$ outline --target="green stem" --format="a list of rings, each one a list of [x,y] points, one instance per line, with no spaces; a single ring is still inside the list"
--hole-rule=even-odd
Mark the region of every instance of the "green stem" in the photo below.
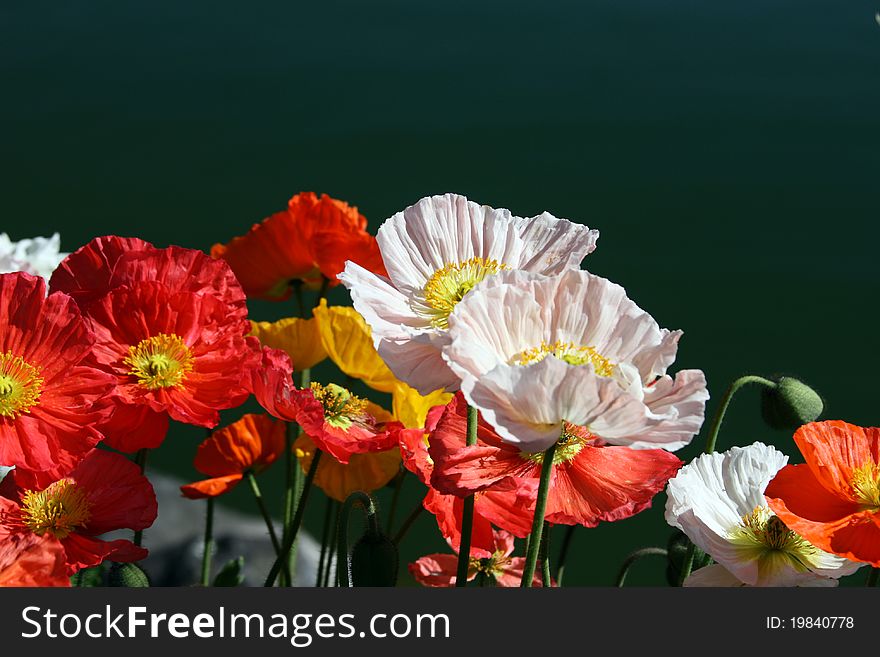
[[[627,575],[631,566],[640,559],[647,556],[668,556],[667,549],[652,547],[647,547],[632,552],[626,559],[622,565],[615,582],[615,587],[623,587]]]
[[[474,504],[474,496],[470,495],[464,499],[462,514],[461,533],[455,587],[463,587],[467,586],[467,576],[470,558],[470,550],[473,524]],[[472,446],[477,445],[478,411],[475,407],[467,406],[467,431],[466,446]]]
[[[556,580],[557,586],[561,587],[565,571],[566,561],[570,546],[572,542],[576,525],[567,526],[559,556],[558,561]]]
[[[550,561],[549,557],[550,545],[550,527],[549,523],[545,521],[539,554],[539,560],[541,564],[542,572],[542,586],[546,588],[551,586]]]
[[[394,535],[393,542],[398,546],[415,521],[421,514],[424,510],[423,501],[419,500],[416,505],[404,521],[397,533]]]
[[[149,449],[143,448],[136,453],[134,461],[139,468],[142,475],[146,474],[145,473],[149,453]],[[137,546],[140,547],[143,541],[143,529],[134,531],[133,543]]]
[[[214,497],[207,497],[207,504],[203,548],[203,555],[201,571],[201,585],[207,588],[210,584],[210,577],[211,563],[214,544],[213,537]]]
[[[252,471],[246,471],[245,476],[249,483],[259,509],[269,532],[270,538],[276,555],[280,555],[281,545],[279,541],[270,515],[255,476]]]
[[[328,548],[328,541],[330,533],[330,523],[332,518],[333,502],[332,498],[327,497],[325,505],[325,511],[322,531],[321,546],[315,586],[320,587],[323,579],[325,563],[325,558],[327,558]]]
[[[313,307],[317,308],[320,304],[322,299],[326,297],[329,287],[330,280],[326,277],[322,277],[322,281]]]
[[[349,558],[348,533],[349,514],[356,504],[361,506],[366,511],[368,527],[367,531],[374,535],[380,535],[381,531],[379,527],[375,504],[371,496],[362,491],[355,491],[348,496],[341,509],[338,527],[337,552],[337,586],[350,588],[354,586]]]
[[[880,568],[875,567],[870,569],[866,582],[866,587],[876,587],[880,581]]]
[[[777,387],[776,383],[763,377],[755,375],[745,375],[733,381],[730,385],[720,403],[713,420],[704,450],[705,455],[715,451],[718,436],[724,417],[734,395],[739,389],[748,384],[756,383],[772,389]],[[693,567],[696,547],[691,541],[684,558],[678,583],[681,587],[685,580],[690,574]]]
[[[264,583],[265,588],[273,586],[292,547],[296,540],[298,532],[303,520],[305,508],[307,503],[313,480],[319,464],[322,453],[321,450],[316,449],[304,484],[302,495],[299,500],[291,527],[290,533],[286,539]]]
[[[557,444],[555,442],[543,453],[542,466],[532,527],[523,575],[520,587],[531,587],[535,572],[538,554],[540,547],[550,481],[554,466],[553,462]]]
[[[328,553],[321,586],[326,588],[330,585],[331,577],[331,571],[334,565],[338,566],[334,558],[332,546],[336,545],[338,538],[339,524],[342,506],[339,502],[333,499],[333,506],[335,510],[328,547]],[[337,581],[335,572],[331,580],[335,583]]]

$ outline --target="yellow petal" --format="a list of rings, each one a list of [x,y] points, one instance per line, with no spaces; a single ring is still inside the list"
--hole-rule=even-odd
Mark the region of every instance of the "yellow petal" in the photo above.
[[[431,407],[439,405],[446,405],[451,399],[453,394],[438,390],[423,396],[403,382],[399,382],[396,388],[392,391],[393,407],[393,416],[408,428],[420,428],[424,427],[427,414]]]
[[[381,358],[373,345],[370,329],[363,318],[354,308],[338,306],[327,307],[326,300],[322,299],[320,305],[313,310],[318,325],[318,329],[323,347],[330,358],[346,375],[363,381],[367,386],[382,392],[392,392],[399,383]]]
[[[286,318],[273,322],[251,322],[251,335],[257,337],[263,345],[273,348],[280,349],[288,353],[295,369],[300,370],[311,368],[326,358],[327,353],[323,346],[318,329],[318,323],[316,319]]]
[[[342,502],[353,492],[359,490],[369,492],[381,488],[397,475],[400,467],[401,458],[399,448],[396,447],[387,451],[352,455],[348,465],[343,465],[327,453],[323,455],[315,473],[314,484],[323,490],[329,497]],[[304,473],[308,472],[315,450],[315,446],[311,439],[304,435],[295,442],[294,447]]]

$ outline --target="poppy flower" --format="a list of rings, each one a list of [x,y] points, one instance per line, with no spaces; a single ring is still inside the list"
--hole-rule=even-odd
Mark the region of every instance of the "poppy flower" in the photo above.
[[[95,448],[77,465],[62,477],[50,481],[46,476],[16,469],[15,478],[18,493],[15,499],[0,498],[0,525],[8,536],[34,535],[59,540],[64,549],[64,561],[69,576],[81,569],[97,565],[106,559],[121,562],[137,561],[147,556],[147,551],[124,539],[105,541],[99,538],[102,534],[119,529],[143,530],[152,524],[157,514],[156,498],[152,486],[136,465],[121,455]]]
[[[685,586],[835,586],[836,578],[853,573],[861,564],[829,554],[820,549],[768,506],[764,493],[768,483],[784,467],[788,457],[772,447],[758,442],[744,448],[735,447],[726,452],[703,454],[687,465],[669,482],[666,519],[669,524],[683,531],[695,545],[711,556],[718,563],[696,570],[685,582]]]
[[[489,557],[494,550],[494,540],[493,525],[520,537],[526,537],[531,530],[532,518],[538,482],[529,481],[518,487],[481,491],[474,496],[474,511],[472,525],[471,554],[483,558]],[[460,544],[464,498],[451,494],[444,494],[431,487],[434,463],[429,453],[429,435],[434,429],[445,407],[439,406],[433,408],[429,414],[425,429],[407,429],[399,433],[400,447],[404,466],[418,477],[428,488],[422,506],[435,516],[441,534],[456,552]]]
[[[232,489],[243,479],[246,472],[251,471],[256,474],[264,470],[284,454],[287,428],[285,423],[273,421],[268,415],[246,414],[239,420],[215,432],[199,446],[193,467],[212,478],[181,486],[181,491],[186,498],[195,499],[218,496]]]
[[[71,585],[64,558],[64,548],[58,540],[50,537],[43,538],[33,534],[10,534],[0,525],[0,587],[70,587]]]
[[[313,482],[318,487],[329,497],[343,503],[349,495],[356,491],[374,491],[388,484],[399,472],[401,459],[400,450],[395,447],[384,451],[352,454],[345,465],[334,458],[322,457],[318,465]],[[315,454],[316,443],[304,433],[294,442],[294,449],[303,472],[308,472]]]
[[[229,312],[229,306],[215,296],[182,291],[172,291],[161,283],[141,282],[135,285],[116,287],[89,306],[89,315],[96,337],[93,357],[94,363],[116,378],[115,398],[120,402],[113,415],[121,427],[142,417],[144,406],[154,413],[170,415],[176,421],[212,428],[219,422],[219,410],[235,407],[244,402],[248,395],[245,380],[259,355],[245,338],[248,327],[247,320]],[[147,447],[155,447],[165,436],[161,434],[149,439],[123,434],[107,435],[107,444],[125,452]]]
[[[493,551],[487,556],[483,556],[472,549],[469,564],[467,579],[472,582],[481,574],[488,580],[488,584],[500,587],[520,587],[526,558],[511,556],[514,549],[514,537],[511,533],[495,530],[493,534]],[[417,582],[427,587],[455,587],[457,576],[458,554],[433,554],[420,558],[409,566],[409,571]],[[543,586],[539,569],[535,574],[532,586],[537,587]]]
[[[479,282],[508,268],[551,274],[578,267],[582,259],[595,248],[598,232],[546,213],[528,219],[514,216],[507,210],[481,206],[460,195],[448,194],[423,199],[383,223],[376,237],[389,277],[365,269],[353,257],[339,278],[351,292],[354,306],[370,326],[376,348],[395,376],[424,395],[438,389],[458,390],[458,379],[441,358],[441,349],[447,342],[448,318],[455,306]]]
[[[287,210],[274,214],[251,228],[247,234],[233,238],[227,245],[215,244],[211,251],[212,257],[225,259],[232,268],[248,296],[268,300],[284,300],[290,296],[294,282],[298,281],[309,287],[318,288],[325,279],[331,286],[338,283],[337,276],[342,270],[346,259],[354,260],[368,270],[384,276],[385,270],[374,237],[366,232],[367,220],[353,206],[325,195],[318,196],[310,191],[295,195],[290,199]]]
[[[94,427],[111,412],[109,395],[114,385],[113,378],[86,362],[96,340],[73,300],[65,294],[53,293],[47,297],[45,280],[25,273],[0,274],[0,463],[38,471],[65,471],[78,463],[103,437]]]
[[[806,424],[796,431],[794,439],[807,463],[798,465],[788,465],[779,471],[767,487],[766,494],[769,506],[788,527],[822,550],[850,559],[880,567],[880,427],[864,428],[841,421],[824,421]]]
[[[649,507],[653,498],[681,466],[681,460],[664,450],[638,450],[609,444],[583,427],[567,423],[555,453],[545,516],[550,523],[595,527],[601,521],[616,521],[632,516]],[[459,392],[446,408],[430,438],[429,453],[435,463],[430,483],[440,492],[462,496],[479,491],[521,489],[527,492],[536,491],[543,464],[543,452],[529,453],[502,439],[481,416],[478,421],[478,444],[465,447],[467,405]]]
[[[257,338],[263,346],[281,350],[287,353],[295,370],[299,371],[312,368],[327,358],[327,353],[323,346],[318,328],[318,321],[314,318],[284,318],[274,322],[251,322],[251,335]]]
[[[0,233],[0,274],[18,272],[23,272],[42,277],[47,280],[58,265],[68,254],[59,252],[60,244],[60,236],[57,232],[50,237],[37,237],[13,242],[6,233]]]
[[[674,360],[681,331],[662,330],[651,316],[626,297],[624,288],[585,271],[572,270],[550,277],[519,271],[503,272],[481,284],[460,302],[450,317],[450,342],[443,350],[444,359],[461,379],[461,389],[469,404],[476,406],[503,439],[530,453],[543,451],[559,439],[565,425],[585,426],[608,443],[641,449],[662,448],[673,451],[688,444],[701,427],[708,395],[704,374],[698,370],[682,370],[674,379],[665,373]]]
[[[296,418],[303,430],[321,450],[333,455],[340,463],[347,464],[350,457],[354,454],[383,451],[397,446],[397,433],[404,427],[394,420],[391,414],[367,399],[354,395],[347,389],[335,384],[323,385],[312,381],[311,393],[320,403],[320,408],[302,406]]]

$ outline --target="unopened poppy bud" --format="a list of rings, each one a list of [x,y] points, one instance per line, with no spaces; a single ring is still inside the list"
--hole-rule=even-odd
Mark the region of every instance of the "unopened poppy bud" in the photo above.
[[[368,530],[354,545],[351,555],[351,576],[354,586],[393,587],[396,583],[399,564],[398,550],[393,541],[385,533],[374,534]]]
[[[133,563],[114,563],[110,570],[108,579],[110,587],[122,587],[135,588],[150,587],[149,579],[145,572],[137,565]]]
[[[803,425],[817,420],[824,410],[824,402],[817,392],[800,380],[790,377],[781,377],[775,380],[776,384],[775,388],[765,387],[762,391],[762,415],[766,424],[775,429],[795,429]]]

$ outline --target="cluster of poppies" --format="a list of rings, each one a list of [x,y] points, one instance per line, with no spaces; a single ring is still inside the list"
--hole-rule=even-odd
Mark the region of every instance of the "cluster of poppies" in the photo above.
[[[803,415],[794,438],[807,464],[790,466],[782,452],[760,443],[702,455],[685,466],[673,452],[689,444],[703,427],[708,390],[700,370],[670,372],[682,333],[662,328],[615,283],[581,269],[581,261],[596,248],[598,231],[547,213],[525,219],[451,194],[426,198],[385,221],[373,237],[358,209],[328,196],[300,193],[281,211],[209,253],[178,247],[158,248],[137,238],[99,237],[70,255],[59,254],[57,237],[14,242],[1,235],[0,276],[0,585],[69,586],[71,576],[104,563],[135,563],[147,556],[140,537],[158,515],[155,494],[143,470],[147,453],[163,444],[172,421],[205,427],[210,434],[198,448],[193,466],[206,477],[180,488],[185,497],[212,501],[247,479],[255,494],[277,557],[265,584],[291,584],[298,530],[313,486],[346,510],[371,492],[412,475],[427,487],[420,508],[432,513],[450,552],[423,556],[408,567],[415,580],[427,586],[464,586],[469,581],[502,586],[557,585],[546,554],[547,526],[592,526],[636,515],[667,490],[666,520],[686,536],[689,554],[681,573],[682,584],[712,586],[832,585],[866,563],[880,568],[880,431]],[[277,461],[286,467],[286,494],[279,532],[264,503],[255,477]],[[273,323],[248,319],[248,298],[290,303],[299,312]],[[241,406],[251,397],[264,409],[219,428],[220,411]],[[325,529],[317,584],[329,583],[333,535]],[[799,405],[781,381],[756,378],[780,404]],[[351,585],[351,549],[342,543],[335,582]],[[329,359],[345,382],[311,380],[312,368]],[[354,307],[327,305],[326,294],[341,283],[349,291]],[[388,409],[351,390],[354,381],[390,403]],[[210,536],[206,533],[202,584],[210,584]],[[373,536],[395,551],[413,517],[393,537]],[[119,528],[134,531],[133,540],[101,538]],[[526,539],[525,554],[515,556],[516,539]]]

